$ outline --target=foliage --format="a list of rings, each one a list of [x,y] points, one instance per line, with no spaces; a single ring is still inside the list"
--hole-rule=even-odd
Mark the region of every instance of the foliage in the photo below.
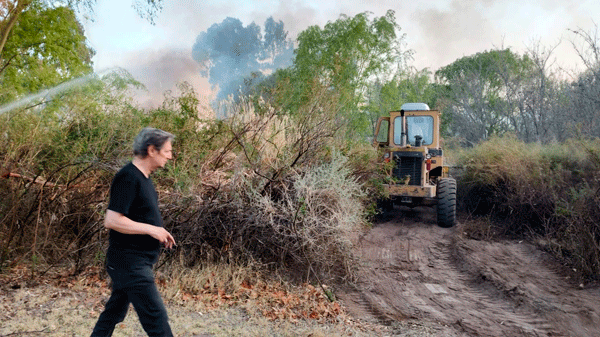
[[[196,188],[196,195],[204,201],[197,205],[193,199],[180,195],[168,213],[172,220],[173,231],[180,240],[179,249],[188,266],[210,260],[236,262],[250,260],[295,270],[301,277],[343,277],[351,274],[353,255],[351,249],[352,241],[364,224],[362,184],[356,180],[344,156],[333,155],[332,149],[337,147],[340,128],[339,117],[330,99],[332,93],[325,89],[296,116],[287,116],[265,102],[256,109],[254,104],[240,105],[222,125],[218,147],[208,155],[200,173],[201,185]]]
[[[450,113],[454,122],[452,131],[459,133],[469,141],[474,142],[513,130],[510,120],[514,108],[506,98],[511,89],[507,85],[515,78],[520,78],[526,76],[533,66],[527,55],[520,56],[509,49],[503,50],[492,50],[461,58],[446,66],[439,69],[435,74],[437,81],[447,87],[446,92],[451,105],[445,110]]]
[[[409,102],[422,102],[427,104],[432,108],[437,108],[442,102],[438,103],[443,96],[445,88],[435,83],[432,83],[431,73],[427,68],[420,71],[412,70],[399,72],[393,79],[387,82],[378,82],[370,86],[369,90],[368,105],[366,109],[370,116],[371,127],[374,129],[376,122],[379,117],[388,115],[390,111],[399,111],[402,104]]]
[[[572,111],[572,116],[570,116],[568,125],[575,129],[581,134],[589,136],[600,137],[600,121],[597,117],[600,109],[600,34],[597,24],[592,31],[584,31],[580,29],[573,31],[575,38],[573,41],[574,48],[585,66],[584,70],[571,85],[569,89],[569,99],[570,103],[569,110]]]
[[[292,68],[278,74],[280,81],[289,82],[289,88],[283,97],[288,98],[283,106],[293,111],[307,103],[316,92],[312,91],[322,86],[338,93],[337,103],[346,116],[350,124],[349,131],[354,137],[367,135],[371,132],[368,118],[361,110],[361,106],[365,101],[365,96],[368,84],[387,76],[391,68],[398,67],[411,53],[402,49],[403,36],[398,35],[400,30],[393,11],[388,11],[385,16],[370,20],[369,13],[360,13],[353,17],[342,15],[335,21],[329,22],[322,28],[318,26],[311,26],[299,34],[295,60]]]
[[[502,234],[525,236],[531,235],[543,237],[546,247],[570,263],[586,277],[596,277],[600,269],[600,229],[596,220],[600,214],[600,202],[598,178],[600,174],[600,142],[596,140],[571,140],[564,143],[543,146],[538,144],[528,144],[510,137],[495,137],[462,154],[459,163],[465,170],[458,183],[460,187],[459,200],[464,208],[476,215],[480,215],[494,219]]]
[[[22,16],[31,10],[39,10],[39,8],[51,9],[62,8],[68,8],[74,11],[83,10],[93,14],[93,6],[96,0],[71,0],[59,1],[37,0],[5,0],[0,3],[0,61],[0,65],[4,64],[3,59],[6,59],[4,52],[5,45],[10,38],[13,30],[23,18]],[[139,15],[147,19],[152,22],[156,15],[162,8],[162,0],[134,0],[133,7],[137,10]]]
[[[92,68],[91,61],[94,52],[87,45],[83,30],[72,10],[66,7],[48,8],[37,4],[33,4],[21,15],[3,49],[0,60],[0,84],[4,89],[0,95],[0,103],[6,103],[24,94],[35,92],[90,72]]]
[[[59,101],[55,101],[42,108],[30,109],[0,116],[3,120],[0,127],[2,149],[0,153],[0,194],[0,226],[3,232],[0,249],[0,268],[9,261],[13,264],[25,258],[37,259],[41,265],[49,266],[64,260],[74,262],[80,269],[94,256],[102,244],[98,239],[102,229],[99,220],[106,197],[106,186],[110,183],[111,175],[121,164],[118,159],[128,154],[123,152],[140,123],[140,113],[120,97],[127,79],[115,80],[114,76],[92,80],[87,85],[73,89]]]
[[[234,104],[226,120],[199,120],[197,95],[187,83],[180,84],[178,95],[167,93],[162,107],[142,112],[127,99],[126,89],[138,83],[125,75],[114,74],[100,79],[91,79],[87,85],[74,88],[60,99],[45,105],[0,116],[8,122],[2,125],[2,175],[0,193],[1,267],[11,266],[23,261],[33,261],[45,271],[60,263],[74,264],[79,271],[91,264],[96,264],[106,242],[102,219],[111,177],[130,157],[130,142],[142,126],[159,127],[175,134],[175,157],[166,170],[157,173],[154,180],[159,191],[165,224],[178,240],[178,252],[165,256],[165,262],[178,263],[172,259],[180,253],[188,265],[202,264],[207,261],[262,262],[281,268],[294,267],[303,278],[344,277],[350,275],[353,257],[350,247],[365,223],[363,186],[354,176],[357,160],[337,153],[334,148],[354,154],[340,142],[343,123],[334,103],[336,93],[325,88],[294,116],[289,116],[265,102],[258,104]]]
[[[519,55],[507,49],[487,51],[462,58],[436,72],[436,82],[445,86],[445,112],[453,119],[449,129],[451,135],[460,137],[472,145],[493,135],[501,135],[507,132],[512,133],[525,142],[535,142],[550,143],[580,136],[600,136],[600,129],[596,118],[598,85],[597,67],[588,67],[595,64],[596,52],[598,44],[597,34],[579,30],[574,32],[581,43],[576,49],[588,69],[576,76],[572,83],[565,79],[574,75],[562,73],[553,66],[553,53],[558,45],[547,47],[537,44],[531,45],[523,55]]]

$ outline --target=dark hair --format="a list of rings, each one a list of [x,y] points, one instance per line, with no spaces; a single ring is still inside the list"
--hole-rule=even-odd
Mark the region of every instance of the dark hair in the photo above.
[[[158,129],[147,127],[142,129],[135,139],[133,145],[133,154],[136,156],[140,156],[144,159],[148,154],[148,150],[149,146],[153,146],[160,151],[162,147],[168,140],[172,141],[175,137],[174,135],[168,132]]]

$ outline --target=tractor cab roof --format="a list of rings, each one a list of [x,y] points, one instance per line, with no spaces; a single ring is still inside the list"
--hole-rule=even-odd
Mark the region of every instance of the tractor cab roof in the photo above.
[[[430,110],[429,106],[425,103],[405,103],[401,105],[401,110],[408,111],[419,111],[426,110],[426,111]]]

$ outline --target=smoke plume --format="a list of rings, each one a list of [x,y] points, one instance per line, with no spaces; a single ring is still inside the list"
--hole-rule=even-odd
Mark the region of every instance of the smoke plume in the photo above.
[[[209,101],[213,96],[208,80],[200,75],[200,67],[198,63],[191,58],[189,51],[172,49],[165,49],[152,52],[148,51],[142,56],[138,55],[133,59],[128,62],[129,66],[128,69],[132,76],[142,83],[147,89],[147,91],[141,92],[136,92],[136,99],[144,108],[151,108],[159,106],[163,100],[165,92],[169,91],[176,92],[176,87],[178,83],[187,82],[191,84],[196,92],[198,93],[201,105],[207,105]]]

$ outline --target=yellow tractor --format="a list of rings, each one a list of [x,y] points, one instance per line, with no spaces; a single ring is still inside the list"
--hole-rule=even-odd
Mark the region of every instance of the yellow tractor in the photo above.
[[[385,194],[390,196],[385,202],[389,208],[393,208],[393,204],[399,204],[411,207],[420,206],[437,206],[437,224],[442,227],[453,227],[456,222],[456,180],[449,176],[449,168],[445,163],[443,151],[440,146],[440,112],[436,110],[430,110],[428,105],[424,103],[404,103],[399,111],[391,111],[389,116],[380,117],[377,124],[373,141],[373,145],[383,149],[383,161],[394,163],[388,173],[389,178],[384,185]]]

